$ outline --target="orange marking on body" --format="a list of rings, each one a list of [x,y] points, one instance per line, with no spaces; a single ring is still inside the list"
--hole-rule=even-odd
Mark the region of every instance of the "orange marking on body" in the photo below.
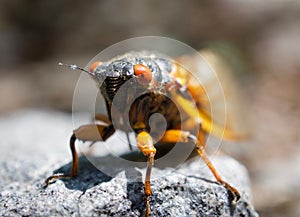
[[[89,70],[91,73],[95,71],[95,70],[101,63],[101,61],[96,61],[90,65]]]
[[[136,64],[134,67],[134,73],[137,77],[138,82],[143,85],[145,85],[149,84],[152,80],[152,73],[149,68],[149,67],[146,66],[142,64]]]

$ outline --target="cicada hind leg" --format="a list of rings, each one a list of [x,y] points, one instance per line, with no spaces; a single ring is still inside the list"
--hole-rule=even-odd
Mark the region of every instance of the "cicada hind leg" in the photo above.
[[[205,146],[204,135],[203,131],[200,130],[197,141],[195,141],[196,145],[195,144],[195,148],[199,156],[201,157],[208,167],[213,174],[217,181],[218,182],[226,188],[233,197],[231,200],[231,203],[235,203],[240,199],[240,195],[239,191],[228,183],[223,180],[209,159],[206,153],[205,152]]]
[[[168,142],[172,143],[181,142],[187,142],[189,141],[195,143],[195,149],[200,157],[201,157],[213,174],[217,181],[226,188],[232,197],[228,198],[233,206],[240,197],[238,190],[223,180],[217,171],[208,158],[205,152],[205,146],[204,131],[209,133],[212,129],[212,134],[217,136],[222,137],[222,130],[219,126],[215,125],[213,127],[211,118],[208,116],[203,116],[204,112],[202,112],[200,108],[195,108],[192,102],[180,95],[175,92],[171,92],[173,98],[176,102],[182,108],[184,112],[190,116],[191,120],[184,123],[184,129],[192,129],[196,126],[192,125],[196,122],[194,121],[195,117],[201,117],[202,122],[198,133],[198,137],[193,135],[188,131],[174,130],[170,130],[166,131],[164,137],[160,141]],[[197,92],[191,92],[195,99]],[[221,129],[216,131],[214,128]],[[189,88],[192,86],[188,86]]]
[[[176,143],[177,142],[193,142],[195,145],[195,149],[200,157],[201,157],[208,167],[213,174],[217,181],[219,183],[225,187],[228,190],[229,194],[229,198],[231,205],[235,205],[235,203],[239,200],[240,196],[240,195],[239,191],[228,183],[223,180],[207,156],[205,152],[205,147],[204,132],[200,129],[197,137],[193,135],[188,131],[184,131],[173,129],[175,130],[167,130],[164,135],[160,140],[162,142]]]

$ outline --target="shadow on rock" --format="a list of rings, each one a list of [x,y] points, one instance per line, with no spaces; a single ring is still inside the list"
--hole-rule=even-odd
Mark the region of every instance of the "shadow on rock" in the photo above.
[[[63,180],[66,187],[69,189],[79,190],[84,192],[88,189],[104,182],[109,182],[112,178],[112,177],[104,173],[96,168],[85,156],[81,156],[80,158],[79,156],[79,172],[77,177],[71,178],[64,178],[60,179]],[[69,174],[71,170],[72,162],[71,162],[67,164],[54,171],[54,174],[58,173]]]
[[[69,189],[79,190],[84,192],[88,189],[100,184],[104,182],[108,182],[120,172],[125,171],[125,175],[127,180],[128,186],[128,192],[130,192],[130,189],[143,189],[143,185],[142,174],[137,170],[146,168],[146,163],[147,159],[141,152],[137,151],[133,151],[119,156],[108,155],[103,157],[87,156],[83,156],[79,157],[79,172],[77,177],[73,178],[63,178],[65,186]],[[157,147],[157,152],[156,159],[159,159],[166,155],[173,147],[173,144],[164,144]],[[162,162],[158,161],[155,165],[156,168],[163,169],[167,167],[175,167],[177,166],[176,162],[168,161]],[[54,173],[60,173],[69,174],[71,170],[72,161],[67,164],[54,171]],[[134,201],[140,201],[143,195],[135,194],[130,193],[129,196]],[[133,188],[129,185],[138,185],[138,188]]]

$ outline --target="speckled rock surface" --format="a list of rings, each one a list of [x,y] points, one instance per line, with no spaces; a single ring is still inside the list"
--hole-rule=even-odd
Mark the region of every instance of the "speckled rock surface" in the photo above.
[[[96,161],[110,168],[114,176],[112,177],[95,168],[86,157],[80,157],[80,175],[74,179],[59,180],[43,189],[45,178],[56,172],[67,172],[70,168],[70,162],[71,158],[67,143],[72,127],[71,115],[48,111],[38,111],[30,110],[13,114],[7,117],[0,118],[0,134],[1,138],[0,145],[1,150],[0,159],[0,216],[141,216],[144,211],[144,197],[142,180],[143,168],[132,168],[121,165],[117,167],[118,163],[108,155],[94,157]],[[221,186],[215,182],[210,172],[197,157],[189,160],[176,170],[167,166],[163,168],[155,168],[153,172],[156,176],[151,184],[153,193],[150,204],[153,216],[230,216],[230,209],[227,191]],[[213,162],[225,180],[238,188],[242,196],[233,212],[233,216],[258,216],[251,204],[251,195],[247,173],[243,166],[231,158],[224,156],[215,156]],[[112,138],[111,143],[117,145]],[[132,178],[136,182],[131,182]]]

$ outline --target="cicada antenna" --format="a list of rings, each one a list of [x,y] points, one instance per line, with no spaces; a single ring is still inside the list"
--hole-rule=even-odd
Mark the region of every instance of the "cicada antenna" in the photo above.
[[[73,70],[79,70],[89,74],[89,75],[93,75],[91,72],[85,69],[74,64],[67,64],[60,62],[57,64],[60,66],[65,66],[71,68]]]

